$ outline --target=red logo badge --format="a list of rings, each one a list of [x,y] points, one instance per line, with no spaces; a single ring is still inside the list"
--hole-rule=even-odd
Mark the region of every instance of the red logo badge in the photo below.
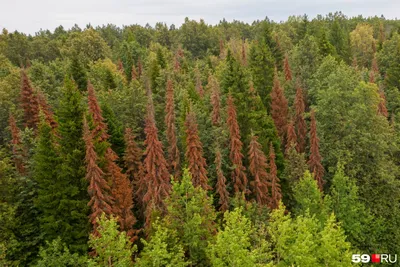
[[[372,263],[380,263],[380,254],[373,254],[372,253],[371,258]]]

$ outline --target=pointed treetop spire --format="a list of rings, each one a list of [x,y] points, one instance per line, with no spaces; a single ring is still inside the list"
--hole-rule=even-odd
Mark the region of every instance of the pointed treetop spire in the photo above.
[[[180,166],[180,156],[177,144],[176,130],[175,121],[174,90],[172,81],[168,79],[167,83],[166,96],[166,109],[165,122],[167,126],[167,134],[166,132],[168,143],[168,157],[169,169],[170,173],[177,177],[179,176]]]
[[[252,190],[256,197],[256,201],[261,205],[265,205],[269,203],[268,188],[268,182],[269,176],[267,170],[268,166],[266,157],[262,150],[262,146],[258,141],[258,136],[253,135],[250,142],[248,155],[249,159],[249,170],[254,180],[251,182]]]
[[[322,193],[323,189],[323,185],[324,183],[323,178],[325,170],[324,169],[321,162],[322,162],[322,158],[319,151],[319,140],[317,136],[317,128],[315,116],[315,111],[311,109],[311,116],[310,137],[310,157],[308,163],[310,169],[314,176],[314,178],[317,182],[319,188]]]
[[[199,137],[198,130],[198,126],[196,120],[195,114],[193,112],[189,112],[186,117],[185,128],[186,126],[186,151],[185,155],[188,163],[188,169],[192,176],[192,182],[195,187],[200,186],[205,190],[210,190],[211,188],[208,184],[208,180],[206,166],[206,161],[203,155],[203,149],[202,144]]]
[[[229,128],[230,138],[230,158],[233,168],[231,176],[233,181],[234,189],[236,193],[241,192],[247,193],[247,184],[248,182],[243,164],[242,144],[241,139],[239,126],[237,118],[236,108],[234,104],[233,97],[229,94],[227,102],[227,111],[228,115],[227,122]]]
[[[93,233],[97,235],[98,218],[104,213],[109,216],[112,212],[111,203],[112,205],[112,199],[109,194],[111,189],[104,178],[105,174],[98,165],[98,157],[95,151],[93,141],[93,135],[89,128],[88,124],[84,116],[84,139],[86,147],[86,155],[85,159],[86,165],[86,178],[89,182],[88,193],[90,197],[90,201],[87,205],[91,207],[90,221],[93,225]]]
[[[275,68],[274,80],[274,84],[271,93],[271,114],[280,137],[282,142],[284,143],[287,130],[288,105],[288,102],[284,94],[284,91],[279,81],[278,76],[277,69]]]
[[[280,180],[277,175],[277,169],[275,161],[275,154],[274,149],[272,143],[270,143],[269,156],[269,165],[270,169],[269,176],[270,181],[269,181],[271,188],[271,196],[269,206],[271,209],[275,209],[279,207],[279,202],[281,201],[282,197],[280,184]]]
[[[229,209],[229,194],[226,188],[226,179],[223,173],[222,168],[222,160],[221,151],[217,148],[215,161],[217,178],[216,189],[215,187],[216,192],[219,196],[219,201],[218,203],[220,206],[219,210],[223,212],[224,212]]]
[[[90,81],[88,81],[88,89],[87,87],[88,94],[88,98],[89,114],[92,116],[94,124],[93,135],[96,138],[100,138],[100,141],[105,141],[110,137],[107,133],[107,128],[108,128],[102,115],[102,112],[96,96],[94,88]]]

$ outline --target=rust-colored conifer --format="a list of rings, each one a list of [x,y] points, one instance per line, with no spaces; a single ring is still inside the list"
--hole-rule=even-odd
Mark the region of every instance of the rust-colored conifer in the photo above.
[[[228,97],[227,106],[228,104],[227,111],[228,115],[227,122],[229,128],[230,138],[230,159],[233,166],[233,170],[231,175],[234,187],[235,192],[243,192],[247,193],[247,183],[248,181],[245,172],[245,168],[243,165],[243,160],[242,147],[243,145],[240,139],[241,138],[239,126],[237,121],[237,117],[236,108],[234,104],[234,100],[230,94]]]
[[[293,120],[291,119],[288,124],[287,131],[287,136],[285,152],[287,154],[291,147],[297,147],[297,136],[296,134]]]
[[[371,69],[375,74],[379,74],[379,69],[377,59],[375,54],[372,60],[371,67]]]
[[[124,156],[124,160],[126,169],[126,173],[128,176],[134,188],[134,198],[141,208],[142,206],[142,202],[146,187],[145,174],[144,167],[142,162],[143,154],[144,154],[142,150],[135,141],[135,138],[130,128],[126,128],[125,133],[124,139],[125,139],[126,148]]]
[[[269,206],[271,209],[275,209],[279,207],[279,202],[281,201],[282,197],[280,184],[280,180],[277,175],[277,169],[275,161],[275,154],[274,149],[272,143],[270,143],[269,160],[269,165],[270,169],[269,176],[269,182],[271,186],[271,194]]]
[[[375,75],[374,71],[371,70],[369,73],[369,82],[371,83],[375,83]]]
[[[210,75],[208,79],[208,86],[211,90],[211,95],[212,113],[211,118],[213,126],[219,126],[221,121],[220,106],[221,105],[220,98],[220,91],[218,83],[214,76]]]
[[[174,93],[173,84],[171,80],[167,80],[166,99],[166,112],[165,121],[167,128],[166,134],[168,142],[168,164],[170,173],[177,177],[179,176],[180,166],[180,156],[177,144],[176,129],[175,123],[174,98]]]
[[[9,123],[12,140],[11,141],[13,155],[13,159],[17,172],[22,175],[25,174],[26,169],[24,165],[23,158],[23,154],[21,148],[20,130],[17,125],[14,117],[11,113],[9,116]]]
[[[138,60],[138,67],[137,65],[138,69],[138,77],[140,78],[141,77],[143,72],[143,68],[142,63],[140,57]]]
[[[136,70],[136,67],[133,63],[131,73],[131,79],[133,80],[137,80],[138,74]]]
[[[219,48],[220,56],[222,59],[224,52],[224,42],[221,38],[219,42]]]
[[[356,57],[354,55],[352,62],[352,66],[356,71],[358,68],[358,62]]]
[[[174,71],[179,72],[179,71],[181,67],[179,60],[179,57],[177,53],[174,58]]]
[[[111,206],[112,202],[112,198],[110,195],[110,191],[111,189],[104,178],[105,174],[98,165],[98,157],[95,151],[93,141],[93,134],[90,130],[85,117],[84,117],[84,139],[86,147],[86,155],[85,159],[86,163],[86,178],[89,182],[88,193],[91,199],[88,204],[91,208],[91,213],[89,217],[91,222],[93,226],[93,233],[97,235],[98,234],[97,229],[97,218],[100,218],[101,214],[104,213],[107,215],[112,214],[112,210]]]
[[[197,71],[196,80],[196,89],[197,93],[201,96],[199,97],[203,97],[204,95],[204,91],[201,80],[200,75],[199,71],[198,73]]]
[[[124,73],[124,69],[123,64],[120,58],[118,61],[118,66],[117,64],[118,71],[121,71],[119,72]]]
[[[382,115],[387,118],[388,116],[388,111],[386,107],[386,98],[384,93],[383,90],[380,90],[379,94],[380,96],[380,101],[378,105],[378,113]]]
[[[314,110],[311,110],[311,115],[310,136],[310,157],[308,163],[310,169],[314,176],[314,178],[317,182],[318,186],[321,192],[323,189],[323,184],[324,168],[321,163],[322,159],[322,158],[319,151],[319,140],[317,136],[317,128]]]
[[[146,228],[151,225],[151,220],[152,210],[155,209],[164,213],[166,206],[165,208],[164,200],[169,194],[171,188],[170,181],[170,176],[168,172],[167,163],[164,154],[162,144],[158,138],[158,130],[155,123],[154,112],[154,108],[151,97],[151,93],[149,90],[149,102],[147,106],[147,114],[145,124],[145,130],[146,138],[144,143],[146,147],[144,163],[145,171],[145,176],[144,180],[145,186],[145,191],[143,197],[143,203],[146,208],[145,212],[146,222]]]
[[[31,85],[30,81],[25,71],[23,69],[21,72],[21,105],[24,111],[24,116],[25,126],[31,128],[36,129],[39,122],[39,104],[38,99],[36,93]]]
[[[305,152],[306,140],[307,130],[307,126],[306,122],[304,118],[305,105],[303,96],[303,92],[302,88],[298,85],[297,87],[295,101],[294,106],[295,104],[295,127],[297,131],[296,133],[297,135],[297,150],[300,154],[301,153]]]
[[[219,196],[219,201],[218,203],[220,206],[219,210],[223,212],[224,212],[229,209],[229,194],[226,188],[226,179],[223,173],[222,168],[222,158],[221,153],[219,149],[218,150],[217,148],[215,161],[217,178],[216,188],[216,192]]]
[[[285,77],[286,81],[291,81],[292,79],[292,74],[289,62],[288,54],[285,54],[284,63],[284,69]]]
[[[126,232],[129,237],[133,241],[137,239],[136,233],[133,227],[136,222],[136,219],[132,212],[133,204],[133,189],[128,178],[126,174],[122,173],[122,169],[117,165],[115,161],[118,160],[118,156],[111,148],[107,148],[105,156],[106,161],[106,165],[107,175],[110,181],[112,181],[112,195],[113,199],[112,208],[112,212],[114,216],[117,216],[120,227],[121,230]]]
[[[195,187],[200,186],[205,190],[210,190],[211,188],[208,184],[208,180],[206,166],[206,161],[203,155],[203,148],[198,133],[198,127],[195,116],[194,112],[189,112],[186,117],[185,128],[186,126],[186,152],[185,154],[188,165],[188,169],[192,176],[192,182]]]
[[[48,104],[44,95],[42,92],[38,91],[38,101],[40,108],[43,112],[45,117],[46,122],[50,125],[52,129],[58,128],[57,127],[57,122],[55,121],[53,113],[49,104]]]
[[[273,88],[271,92],[271,114],[280,137],[282,142],[284,143],[287,130],[288,103],[288,102],[284,94],[283,88],[280,84],[278,77],[277,71],[275,68],[274,83]]]
[[[249,158],[249,170],[254,180],[251,183],[253,190],[253,194],[255,194],[257,203],[264,205],[268,204],[269,200],[268,191],[268,180],[269,178],[267,170],[268,166],[266,157],[262,150],[262,146],[258,141],[258,136],[252,136],[249,146],[248,156]]]
[[[107,140],[109,136],[107,133],[107,125],[104,120],[102,116],[102,112],[96,97],[93,85],[92,85],[89,80],[87,89],[88,93],[88,98],[89,114],[92,116],[94,124],[93,134],[94,138],[99,138],[99,142],[105,141]]]
[[[241,50],[241,57],[242,63],[245,67],[247,64],[247,60],[246,49],[246,45],[244,40],[243,39]]]

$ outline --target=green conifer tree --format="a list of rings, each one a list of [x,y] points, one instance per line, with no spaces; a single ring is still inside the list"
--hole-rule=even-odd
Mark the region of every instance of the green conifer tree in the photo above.
[[[89,209],[87,205],[89,201],[89,197],[87,193],[87,182],[85,179],[85,145],[83,139],[83,115],[82,96],[71,79],[66,78],[64,84],[63,95],[60,101],[60,105],[57,111],[59,127],[58,132],[59,153],[62,160],[58,173],[57,182],[57,196],[60,200],[60,204],[57,210],[57,217],[60,222],[59,234],[63,242],[65,242],[72,253],[77,252],[86,253],[87,249],[87,242],[89,230],[89,225],[87,217],[89,213]]]
[[[40,228],[43,236],[45,240],[50,241],[58,237],[60,228],[60,223],[58,216],[58,210],[61,200],[58,196],[59,185],[58,181],[58,172],[60,163],[60,159],[56,150],[54,137],[51,126],[45,121],[43,115],[39,124],[38,135],[38,139],[37,144],[33,158],[33,178],[37,186],[37,196],[35,200],[35,205],[39,212]]]

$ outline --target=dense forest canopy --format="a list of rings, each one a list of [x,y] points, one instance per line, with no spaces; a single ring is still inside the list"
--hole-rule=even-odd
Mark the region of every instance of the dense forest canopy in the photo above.
[[[247,23],[222,20],[216,26],[186,18],[180,28],[157,22],[156,27],[135,25],[120,27],[111,24],[83,29],[76,25],[67,31],[61,26],[52,31],[42,29],[33,36],[3,29],[0,37],[0,266],[352,266],[352,254],[400,253],[400,127],[400,21],[376,17],[348,17],[340,12],[310,19],[306,15],[289,17],[286,21],[278,23],[265,19]]]

